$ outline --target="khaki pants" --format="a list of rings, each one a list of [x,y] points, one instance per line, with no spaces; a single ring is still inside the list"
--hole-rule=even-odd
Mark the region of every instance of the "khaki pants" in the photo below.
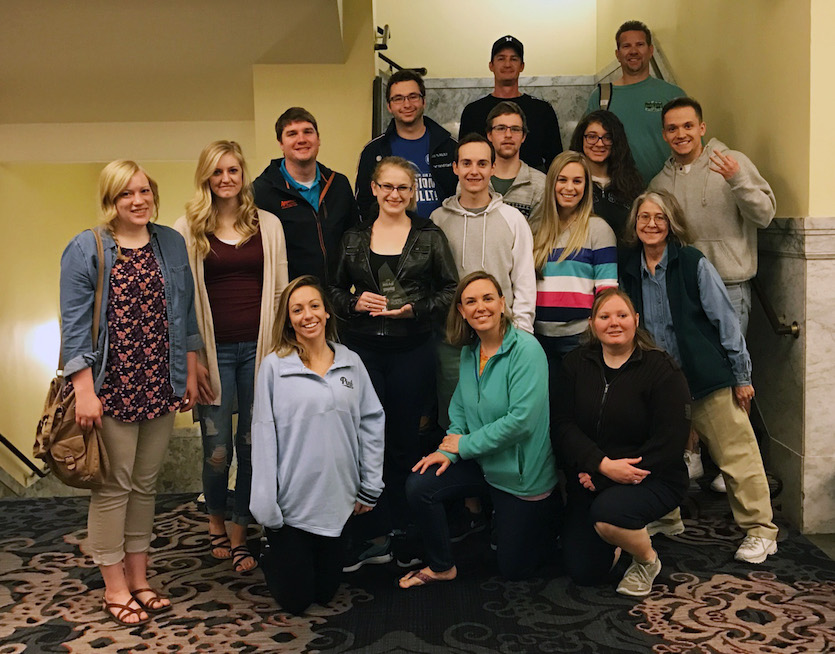
[[[110,473],[101,489],[92,491],[88,520],[88,548],[96,565],[112,565],[121,562],[125,553],[145,552],[149,549],[153,523],[157,476],[164,460],[173,426],[175,411],[157,418],[136,423],[126,423],[103,415],[101,433],[110,462]]]
[[[732,388],[724,388],[693,402],[692,413],[692,424],[708,448],[711,456],[722,472],[728,491],[729,502],[736,523],[749,535],[773,540],[777,537],[778,529],[772,520],[773,515],[768,485],[758,445],[747,414],[736,404]]]

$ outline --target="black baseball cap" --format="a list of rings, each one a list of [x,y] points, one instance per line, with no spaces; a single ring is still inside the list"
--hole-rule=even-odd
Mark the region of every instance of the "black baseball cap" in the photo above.
[[[496,40],[492,47],[491,54],[491,61],[498,52],[504,49],[509,48],[513,49],[524,62],[524,46],[520,41],[511,35],[507,35]]]

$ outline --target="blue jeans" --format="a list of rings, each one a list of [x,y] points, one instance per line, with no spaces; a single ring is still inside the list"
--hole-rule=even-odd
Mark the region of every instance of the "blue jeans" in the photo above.
[[[747,336],[746,335],[751,307],[751,285],[749,281],[733,284],[726,284],[726,289],[729,297],[740,322],[740,326],[743,336]]]
[[[232,521],[241,525],[248,525],[251,520],[249,507],[252,475],[251,454],[251,426],[256,356],[256,342],[217,343],[217,356],[221,387],[221,405],[200,405],[198,412],[201,428],[204,458],[203,463],[202,478],[207,510],[210,515],[227,515],[227,493],[229,470],[233,455],[232,426],[233,411],[237,408],[238,418],[234,447],[237,457],[237,470]]]
[[[547,498],[535,501],[527,501],[488,485],[476,460],[460,460],[450,466],[440,476],[436,476],[437,466],[432,466],[422,474],[412,472],[406,483],[406,494],[411,505],[425,546],[427,563],[433,572],[443,572],[453,567],[454,563],[445,506],[445,502],[453,499],[489,495],[495,511],[498,568],[503,576],[513,581],[529,578],[556,548],[557,527],[562,513],[562,502],[558,487]]]

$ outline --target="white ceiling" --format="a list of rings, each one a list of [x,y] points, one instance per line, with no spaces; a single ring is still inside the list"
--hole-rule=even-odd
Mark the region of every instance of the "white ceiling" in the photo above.
[[[252,120],[252,64],[335,63],[344,61],[339,0],[140,0],[0,0],[0,123]]]

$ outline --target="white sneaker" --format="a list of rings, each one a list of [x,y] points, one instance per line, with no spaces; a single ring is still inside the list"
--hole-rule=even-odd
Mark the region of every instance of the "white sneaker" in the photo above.
[[[661,570],[661,565],[660,558],[656,555],[656,559],[652,562],[638,562],[635,558],[627,569],[623,577],[616,590],[620,594],[638,597],[643,597],[647,595],[651,592],[653,582]]]
[[[646,528],[649,536],[653,536],[657,534],[662,534],[666,536],[675,536],[684,533],[685,527],[681,518],[674,522],[672,521],[668,521],[663,518],[647,524]]]
[[[764,562],[768,556],[777,552],[777,541],[749,535],[744,538],[735,555],[734,559],[749,563],[758,564]]]
[[[685,450],[684,455],[684,460],[688,470],[689,478],[692,480],[701,478],[704,474],[704,470],[700,454],[699,452],[693,452]]]
[[[720,472],[716,477],[710,484],[710,489],[715,492],[725,494],[727,491],[727,489],[723,475]]]

